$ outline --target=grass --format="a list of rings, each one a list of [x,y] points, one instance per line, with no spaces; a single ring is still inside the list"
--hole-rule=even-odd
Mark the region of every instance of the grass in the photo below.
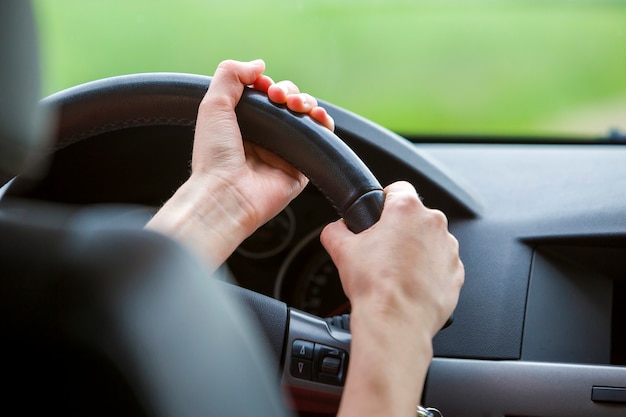
[[[567,134],[605,134],[610,125],[626,125],[626,108],[621,120],[597,120],[584,132],[552,123],[585,109],[621,101],[626,95],[626,1],[506,1],[441,0],[437,1],[381,0],[176,0],[34,0],[42,42],[44,94],[86,81],[118,74],[152,71],[172,71],[211,74],[220,60],[231,58],[244,60],[262,57],[268,62],[267,73],[276,79],[291,79],[308,92],[349,109],[399,132],[493,133],[530,134],[557,132]]]

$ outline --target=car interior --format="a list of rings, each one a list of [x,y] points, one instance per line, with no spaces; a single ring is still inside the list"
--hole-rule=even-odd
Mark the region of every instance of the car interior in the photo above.
[[[138,73],[90,81],[37,100],[37,49],[30,9],[25,2],[9,1],[2,4],[2,61],[13,65],[0,79],[6,93],[1,102],[0,266],[4,380],[11,386],[4,398],[27,414],[55,410],[72,415],[284,415],[288,410],[305,417],[335,415],[350,361],[349,305],[335,267],[318,239],[323,226],[342,216],[354,232],[375,224],[382,206],[382,187],[400,179],[413,183],[426,205],[445,212],[451,233],[458,239],[466,278],[454,316],[434,339],[434,357],[425,383],[422,404],[438,408],[443,416],[546,417],[626,415],[626,149],[623,135],[582,142],[577,138],[511,138],[503,142],[492,136],[400,135],[340,106],[320,100],[336,122],[335,135],[271,102],[262,94],[248,90],[237,109],[244,139],[263,145],[289,161],[311,178],[311,185],[281,213],[245,240],[213,279],[208,279],[200,262],[171,240],[142,230],[142,226],[188,176],[196,109],[212,77],[179,73]],[[43,146],[34,138],[48,136]]]

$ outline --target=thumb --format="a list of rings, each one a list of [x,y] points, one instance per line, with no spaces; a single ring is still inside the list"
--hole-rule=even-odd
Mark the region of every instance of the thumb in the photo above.
[[[261,75],[265,68],[265,63],[260,60],[245,63],[231,60],[221,62],[215,72],[212,82],[199,107],[196,125],[192,163],[192,172],[203,170],[217,163],[231,162],[234,157],[239,163],[244,157],[243,145],[236,115],[234,110],[242,95],[245,85],[253,84]],[[216,154],[220,158],[213,158]]]
[[[259,59],[254,61],[246,62],[242,62],[231,60],[224,61],[219,64],[214,74],[213,79],[206,95],[204,99],[221,98],[228,98],[231,102],[227,104],[229,108],[234,108],[239,100],[245,85],[253,85],[265,70],[265,64],[263,60]],[[217,104],[225,104],[220,100]]]
[[[259,60],[248,62],[240,62],[231,60],[227,60],[220,63],[215,72],[209,88],[200,105],[197,124],[197,129],[202,131],[209,128],[215,123],[223,122],[225,117],[229,123],[236,122],[234,110],[240,99],[245,86],[253,84],[262,74],[265,69],[265,61]]]

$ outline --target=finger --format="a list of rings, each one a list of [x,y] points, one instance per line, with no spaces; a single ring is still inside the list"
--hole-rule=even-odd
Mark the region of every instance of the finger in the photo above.
[[[397,181],[384,188],[385,200],[394,199],[401,197],[408,197],[418,199],[421,203],[421,200],[414,186],[410,183],[406,181]]]
[[[261,75],[254,83],[252,86],[254,89],[258,90],[267,94],[269,87],[275,84],[274,82],[269,76],[265,75]]]
[[[325,226],[320,235],[320,241],[335,262],[339,247],[344,246],[341,242],[355,235],[348,228],[344,220],[340,219]]]
[[[332,132],[335,128],[335,124],[334,120],[327,112],[323,107],[317,107],[313,108],[309,113],[309,116],[328,129]]]
[[[317,100],[312,96],[306,93],[300,93],[298,94],[292,94],[287,97],[286,103],[288,108],[293,111],[303,113],[308,113],[314,108],[318,106]]]
[[[247,153],[253,153],[262,162],[267,165],[280,170],[287,175],[295,179],[303,189],[308,183],[308,178],[297,169],[280,157],[266,149],[251,143],[244,144]]]
[[[267,93],[270,99],[274,102],[279,104],[283,104],[287,103],[288,96],[295,94],[299,94],[300,92],[299,88],[291,81],[286,80],[284,81],[280,81],[274,84],[269,87]]]
[[[208,101],[214,106],[218,106],[217,110],[231,110],[235,108],[240,98],[245,85],[253,85],[262,74],[265,69],[265,63],[261,60],[257,60],[249,62],[243,62],[228,60],[220,63],[217,68],[210,86],[203,100],[203,104]]]
[[[384,188],[384,199],[383,208],[379,222],[387,225],[391,227],[398,227],[399,223],[404,222],[412,218],[418,213],[425,213],[426,209],[413,185],[405,181],[399,181],[389,185]]]

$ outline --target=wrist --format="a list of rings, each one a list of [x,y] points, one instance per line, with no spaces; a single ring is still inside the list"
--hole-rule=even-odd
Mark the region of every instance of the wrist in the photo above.
[[[191,176],[164,205],[148,224],[146,228],[160,232],[177,240],[190,249],[203,259],[214,269],[224,262],[244,239],[254,231],[254,217],[248,203],[234,187],[218,177],[200,174]]]
[[[398,415],[415,416],[415,407],[420,401],[425,377],[433,355],[432,342],[429,332],[421,327],[418,320],[393,319],[374,314],[372,309],[361,308],[353,306],[350,325],[352,336],[350,363],[341,409],[340,416],[363,415]]]

